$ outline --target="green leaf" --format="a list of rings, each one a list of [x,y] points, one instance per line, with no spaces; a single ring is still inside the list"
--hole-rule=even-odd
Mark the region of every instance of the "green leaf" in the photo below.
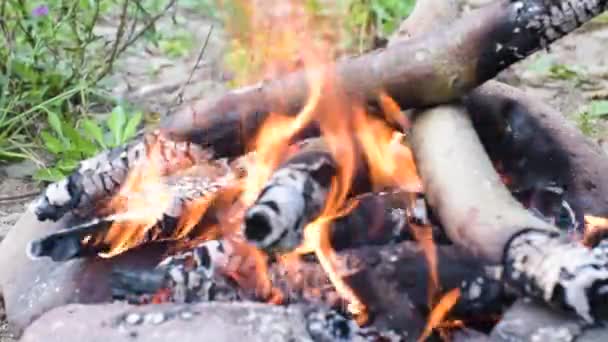
[[[86,134],[90,135],[99,145],[105,149],[107,147],[104,140],[104,136],[102,128],[99,125],[96,121],[90,119],[86,119],[82,121],[82,125],[84,130]]]
[[[127,117],[124,108],[121,106],[116,106],[112,111],[106,123],[112,134],[113,138],[113,145],[119,145],[122,141],[123,128],[127,121]]]
[[[554,62],[553,58],[547,55],[542,55],[534,60],[532,63],[527,66],[528,70],[541,74],[545,74],[549,73],[551,69]]]
[[[70,173],[76,169],[79,165],[79,161],[78,160],[70,159],[60,159],[56,164],[55,168],[59,170],[64,174],[66,174]]]
[[[589,109],[588,114],[593,117],[600,117],[608,115],[608,100],[598,100],[596,101],[592,101],[589,106]]]
[[[62,180],[65,176],[66,175],[59,170],[55,168],[43,168],[38,170],[37,170],[35,174],[33,176],[34,179],[39,181],[56,182]]]
[[[143,119],[143,113],[141,112],[135,112],[129,119],[127,123],[123,132],[123,141],[121,141],[121,143],[125,143],[126,142],[130,139],[136,134],[137,128],[142,121]]]
[[[71,144],[71,150],[77,152],[82,153],[84,157],[88,157],[94,155],[98,150],[97,146],[90,140],[89,140],[74,128],[66,123],[62,127],[65,133],[66,137],[68,137]]]
[[[47,150],[53,154],[59,154],[65,150],[65,147],[63,143],[57,138],[52,135],[48,132],[43,131],[40,135]]]
[[[50,111],[47,113],[47,118],[49,125],[59,136],[59,137],[63,138],[62,123],[62,119],[57,113]]]

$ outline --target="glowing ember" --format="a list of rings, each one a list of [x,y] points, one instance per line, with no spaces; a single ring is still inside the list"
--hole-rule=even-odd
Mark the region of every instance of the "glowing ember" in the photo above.
[[[429,337],[433,330],[440,325],[454,305],[456,304],[460,295],[460,291],[457,287],[444,295],[433,309],[431,312],[427,321],[427,324],[421,336],[418,340],[420,342],[425,341]]]

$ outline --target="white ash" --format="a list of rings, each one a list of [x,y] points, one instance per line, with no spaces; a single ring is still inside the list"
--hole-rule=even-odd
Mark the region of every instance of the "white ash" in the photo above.
[[[603,292],[608,283],[608,260],[606,244],[598,246],[592,250],[579,243],[568,241],[566,237],[541,231],[529,230],[518,234],[508,245],[505,257],[505,276],[507,280],[528,295],[542,299],[548,303],[571,309],[587,322],[593,322],[598,318],[593,316],[592,305],[599,305],[598,301],[607,296]]]

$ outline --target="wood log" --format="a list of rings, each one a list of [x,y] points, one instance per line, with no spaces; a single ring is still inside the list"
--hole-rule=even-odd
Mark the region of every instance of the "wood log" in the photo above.
[[[287,250],[292,250],[302,242],[304,227],[316,219],[321,213],[325,206],[335,179],[341,172],[328,146],[322,138],[305,140],[298,145],[298,150],[286,159],[274,172],[260,192],[254,203],[246,210],[243,230],[245,236],[250,243],[262,249]],[[347,190],[349,198],[372,190],[370,175],[365,160],[359,158],[355,163],[351,187]]]
[[[272,249],[292,250],[302,242],[304,227],[318,216],[323,209],[332,184],[332,179],[336,176],[338,169],[333,157],[322,140],[316,140],[304,146],[275,170],[255,201],[245,213],[244,230],[244,235],[249,242],[262,249]]]
[[[435,209],[450,239],[458,246],[476,257],[505,267],[504,280],[515,287],[523,294],[538,298],[556,307],[570,310],[589,322],[608,318],[603,305],[608,298],[604,287],[608,285],[608,257],[606,244],[600,244],[592,250],[578,243],[572,243],[553,226],[535,217],[515,201],[501,181],[475,132],[468,114],[461,107],[451,106],[441,106],[417,114],[412,129],[412,145],[430,205]]]
[[[502,70],[574,30],[606,9],[606,1],[560,0],[541,0],[519,1],[503,0],[469,13],[452,24],[449,29],[438,29],[410,40],[397,43],[387,48],[337,62],[335,71],[338,85],[342,87],[346,95],[357,101],[376,100],[380,92],[386,92],[403,108],[427,106],[449,102],[461,96],[494,76]],[[217,156],[235,156],[243,153],[247,142],[254,136],[268,113],[297,114],[308,98],[309,88],[305,71],[290,73],[282,78],[231,91],[221,96],[190,105],[174,115],[169,116],[162,126],[163,133],[174,139],[191,141],[214,150]]]
[[[103,253],[115,253],[116,245],[112,238],[129,240],[129,248],[134,248],[149,243],[163,241],[174,242],[195,240],[205,236],[209,238],[218,237],[221,232],[212,228],[217,226],[224,210],[234,202],[240,193],[237,174],[223,169],[224,174],[216,169],[202,166],[191,168],[169,177],[151,180],[165,185],[160,190],[154,187],[150,193],[143,189],[137,196],[152,199],[150,205],[159,205],[158,211],[141,208],[111,213],[105,216],[95,216],[86,220],[82,220],[74,225],[65,227],[30,242],[27,249],[28,255],[32,258],[50,257],[53,261],[66,261],[74,258],[93,257]],[[163,191],[163,196],[172,196],[165,208],[153,199],[160,195],[157,191]],[[133,199],[125,197],[125,202]]]

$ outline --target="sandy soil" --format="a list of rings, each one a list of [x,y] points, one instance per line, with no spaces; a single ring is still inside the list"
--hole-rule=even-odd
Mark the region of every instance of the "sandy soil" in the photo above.
[[[581,30],[556,44],[550,52],[540,52],[528,60],[517,65],[501,75],[501,79],[524,89],[550,103],[575,122],[580,123],[579,113],[591,98],[608,98],[608,53],[604,50],[608,43],[608,24],[596,22],[586,26]],[[194,34],[197,40],[191,54],[177,59],[164,56],[154,49],[135,49],[123,58],[112,80],[114,93],[162,114],[174,103],[176,94],[189,76],[199,50],[213,21],[182,12],[182,17],[178,24]],[[194,74],[192,84],[186,87],[185,100],[206,96],[224,89],[222,72],[219,63],[225,39],[219,26],[215,24],[214,31],[202,63]],[[18,200],[0,201],[0,241],[12,226],[32,198]],[[19,195],[37,190],[37,185],[30,180],[5,177],[0,167],[0,197]],[[550,73],[542,70],[539,64],[546,63],[546,59],[553,60],[558,64],[580,68],[581,72],[574,79],[557,79]],[[608,153],[608,120],[593,122],[591,135],[595,141],[604,145]],[[0,342],[15,342],[7,332],[5,323],[2,319],[3,313],[0,304]],[[113,26],[99,28],[110,32]],[[172,25],[168,21],[162,25]]]

